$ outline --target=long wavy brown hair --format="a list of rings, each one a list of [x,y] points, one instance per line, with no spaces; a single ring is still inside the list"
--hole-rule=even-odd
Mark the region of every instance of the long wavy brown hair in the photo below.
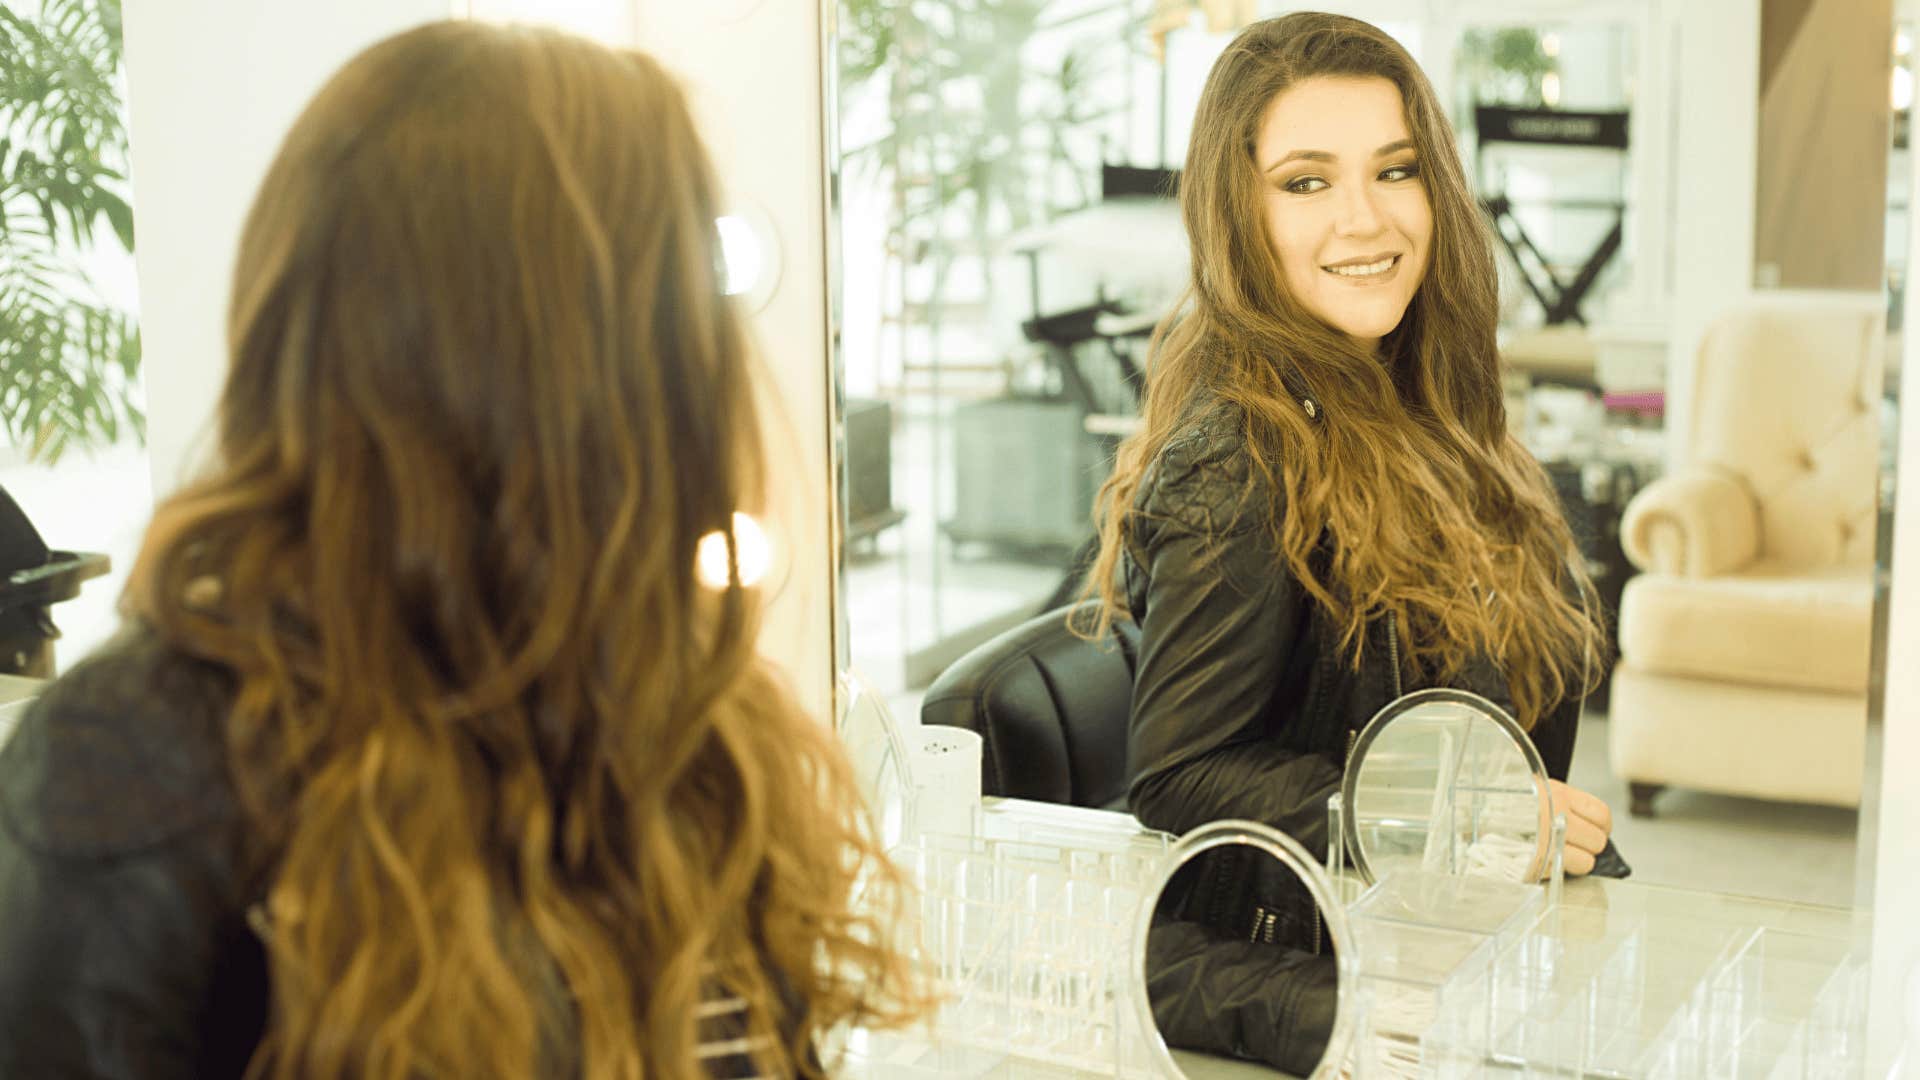
[[[233,279],[229,374],[218,410],[214,465],[157,512],[129,588],[127,609],[178,649],[230,670],[237,686],[226,735],[266,910],[272,1015],[251,1072],[278,1077],[696,1077],[726,998],[745,1002],[744,1038],[762,1075],[814,1074],[817,1038],[840,1021],[899,1022],[926,1004],[884,918],[900,884],[869,840],[863,806],[834,737],[756,655],[756,599],[735,570],[724,588],[696,583],[696,547],[763,496],[754,360],[740,319],[721,290],[715,182],[680,90],[653,60],[551,32],[445,22],[404,33],[364,51],[326,85],[288,134],[248,216]],[[862,905],[851,898],[856,874],[872,875]]]
[[[1508,432],[1496,348],[1497,280],[1490,235],[1467,185],[1450,128],[1427,78],[1397,41],[1366,22],[1320,13],[1296,13],[1252,24],[1215,62],[1199,102],[1179,191],[1192,258],[1189,292],[1154,335],[1142,431],[1125,442],[1098,502],[1102,545],[1089,587],[1103,600],[1103,623],[1128,614],[1116,571],[1142,475],[1204,400],[1239,406],[1248,454],[1274,494],[1269,520],[1286,569],[1338,622],[1353,665],[1360,663],[1367,620],[1391,612],[1404,628],[1408,666],[1446,680],[1480,654],[1503,663],[1520,721],[1529,727],[1554,703],[1589,689],[1604,642],[1592,589],[1550,485],[1536,462]],[[1264,110],[1277,95],[1303,80],[1324,76],[1383,77],[1399,88],[1434,218],[1431,263],[1400,325],[1372,352],[1313,316],[1287,289],[1263,225],[1263,185],[1253,151]],[[1327,533],[1334,543],[1330,569],[1317,572],[1309,558]],[[1300,398],[1314,400],[1320,418],[1307,416]]]

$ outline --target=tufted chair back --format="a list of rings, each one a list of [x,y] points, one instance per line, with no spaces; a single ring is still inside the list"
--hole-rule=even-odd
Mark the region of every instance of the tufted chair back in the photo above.
[[[1112,641],[1095,642],[1081,639],[1068,626],[1069,608],[1058,608],[1005,632],[962,657],[933,682],[922,702],[922,724],[959,726],[983,736],[982,794],[1108,809],[1126,809],[1126,740],[1139,629],[1130,622],[1115,623]],[[1083,614],[1098,602],[1087,601]]]
[[[1697,353],[1691,422],[1693,462],[1728,472],[1749,490],[1758,509],[1759,558],[1779,571],[1871,564],[1874,553],[1881,382],[1885,347],[1884,302],[1877,294],[1840,294],[1765,298],[1728,311],[1711,325]]]

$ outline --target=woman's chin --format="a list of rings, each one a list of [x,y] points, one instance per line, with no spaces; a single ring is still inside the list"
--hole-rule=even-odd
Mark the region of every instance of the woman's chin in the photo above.
[[[1393,319],[1379,318],[1354,318],[1332,321],[1331,325],[1342,333],[1355,340],[1370,345],[1375,344],[1398,326],[1400,318],[1396,315]]]

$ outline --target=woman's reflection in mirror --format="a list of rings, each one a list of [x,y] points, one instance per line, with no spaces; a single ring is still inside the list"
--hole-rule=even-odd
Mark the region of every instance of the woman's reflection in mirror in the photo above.
[[[1217,59],[1201,95],[1179,192],[1191,253],[1189,289],[1152,341],[1142,430],[1123,445],[1099,503],[1102,546],[1088,589],[1102,601],[1100,620],[1135,619],[1141,631],[1127,746],[1130,808],[1145,824],[1179,833],[1223,817],[1267,822],[1324,853],[1327,795],[1336,788],[1352,735],[1396,696],[1430,685],[1474,690],[1507,708],[1536,741],[1553,779],[1566,781],[1582,698],[1597,678],[1606,644],[1595,593],[1545,473],[1509,432],[1496,346],[1497,282],[1491,233],[1466,182],[1453,135],[1429,81],[1400,43],[1367,22],[1299,12],[1248,26]],[[1580,826],[1569,827],[1568,870],[1587,871],[1611,828],[1604,803],[1556,788]]]
[[[1147,990],[1155,1025],[1169,1046],[1200,1049],[1270,1065],[1290,1075],[1310,1076],[1324,1054],[1334,1029],[1337,983],[1335,956],[1305,885],[1280,860],[1251,846],[1225,846],[1204,852],[1176,870],[1157,899],[1146,942]]]

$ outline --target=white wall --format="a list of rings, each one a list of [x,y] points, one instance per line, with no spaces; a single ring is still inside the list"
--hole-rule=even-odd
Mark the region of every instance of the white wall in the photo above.
[[[225,371],[225,316],[239,231],[255,190],[287,127],[327,76],[358,50],[404,27],[448,14],[448,0],[329,0],[325,3],[292,3],[281,0],[171,0],[167,3],[130,3],[124,9],[134,206],[139,232],[137,256],[154,495],[161,498],[182,480],[201,441]]]
[[[772,373],[769,395],[781,414],[771,421],[768,439],[776,467],[777,533],[786,556],[784,580],[769,611],[761,650],[784,666],[810,705],[823,716],[830,707],[835,658],[834,543],[830,518],[828,313],[821,6],[812,0],[635,0],[638,43],[682,77],[721,177],[736,204],[752,208],[772,229],[780,250],[782,276],[755,318],[755,332]]]

